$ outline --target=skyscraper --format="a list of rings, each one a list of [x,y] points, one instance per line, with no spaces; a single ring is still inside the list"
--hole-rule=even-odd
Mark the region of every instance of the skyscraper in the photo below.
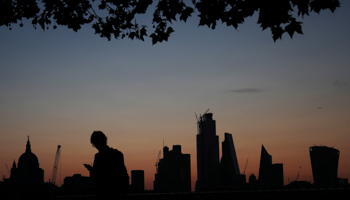
[[[239,176],[240,172],[238,163],[235,149],[232,136],[230,133],[225,133],[224,136],[225,136],[225,140],[222,143],[222,154],[221,163],[225,163],[226,162],[232,172],[231,173]]]
[[[218,179],[219,157],[219,138],[216,134],[216,127],[215,120],[212,119],[213,113],[207,113],[200,117],[197,123],[198,127],[197,126],[198,133],[196,137],[197,143],[197,167],[198,179],[196,183],[196,191],[203,191],[214,190],[218,185]]]
[[[312,168],[313,177],[315,186],[326,187],[334,186],[337,185],[337,176],[338,168],[339,154],[340,154],[339,150],[338,150],[334,148],[323,146],[313,146],[309,148],[309,150]]]
[[[261,155],[260,159],[259,174],[258,179],[261,184],[266,184],[268,181],[269,183],[270,169],[272,165],[272,156],[269,154],[268,153],[263,145],[262,144]]]
[[[282,187],[284,186],[283,165],[282,163],[272,164],[272,156],[268,153],[263,145],[262,144],[261,157],[259,171],[259,176],[258,180],[261,187],[268,188],[277,188]]]
[[[240,172],[238,163],[235,149],[232,137],[233,136],[229,133],[225,133],[225,139],[222,143],[222,156],[219,169],[219,183],[221,187],[228,188],[233,188],[237,187],[241,185],[245,182],[245,175],[241,175]]]

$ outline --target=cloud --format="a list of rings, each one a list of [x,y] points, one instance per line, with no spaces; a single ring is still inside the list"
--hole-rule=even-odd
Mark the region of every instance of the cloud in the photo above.
[[[344,86],[349,84],[349,82],[345,82],[337,80],[334,82],[334,84],[335,86],[340,87],[344,87]]]
[[[255,93],[264,91],[262,89],[252,88],[244,88],[242,89],[238,89],[230,90],[230,92],[241,93]]]

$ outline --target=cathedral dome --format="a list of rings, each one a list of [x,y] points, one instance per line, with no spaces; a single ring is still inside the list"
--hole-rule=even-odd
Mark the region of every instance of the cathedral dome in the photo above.
[[[26,149],[25,153],[23,153],[20,157],[18,161],[18,168],[33,168],[31,169],[39,168],[39,164],[37,156],[33,153],[31,151],[31,147],[29,139],[29,137],[28,136],[27,146],[26,144]]]

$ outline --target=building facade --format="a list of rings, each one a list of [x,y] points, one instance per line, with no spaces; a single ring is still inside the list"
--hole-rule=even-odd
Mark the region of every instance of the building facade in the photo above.
[[[230,189],[239,187],[245,183],[245,175],[241,174],[240,173],[237,157],[233,141],[232,135],[229,133],[225,133],[225,139],[222,143],[222,157],[220,162],[219,173],[219,185],[221,189]]]
[[[340,152],[336,149],[331,147],[321,146],[313,146],[309,148],[309,150],[312,168],[313,177],[315,186],[323,187],[327,187],[334,186],[338,184],[338,180],[337,176],[338,170],[338,165]]]
[[[173,145],[173,150],[170,150],[166,145],[163,149],[163,158],[158,161],[157,166],[157,172],[155,175],[154,187],[154,191],[159,192],[191,192],[191,175],[190,158],[190,154],[182,154],[180,145]]]
[[[258,182],[260,187],[265,188],[280,188],[284,186],[284,185],[283,164],[281,163],[272,164],[272,156],[268,153],[263,145],[262,144],[261,156],[260,161]]]
[[[144,170],[132,170],[131,173],[131,186],[130,188],[132,192],[143,192],[144,190]]]
[[[96,185],[94,181],[91,177],[83,176],[80,174],[74,174],[73,176],[65,177],[64,179],[64,183],[62,186],[63,188],[71,190],[87,191],[91,191],[89,192],[96,190]]]
[[[215,190],[218,186],[218,181],[219,159],[219,138],[216,134],[216,124],[212,117],[214,115],[211,113],[207,113],[200,117],[197,123],[197,127],[198,133],[196,137],[197,149],[197,174],[198,179],[196,183],[196,191],[206,191]]]

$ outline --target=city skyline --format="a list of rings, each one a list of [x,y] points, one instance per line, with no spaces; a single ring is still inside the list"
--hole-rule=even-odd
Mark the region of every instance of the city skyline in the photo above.
[[[197,148],[200,150],[197,153],[198,159],[197,166],[201,166],[198,171],[200,178],[197,180],[195,192],[244,189],[280,189],[284,187],[284,182],[283,163],[272,163],[272,157],[262,144],[258,180],[252,173],[249,177],[249,182],[246,181],[245,168],[242,174],[240,173],[233,141],[231,134],[225,132],[225,138],[222,144],[222,156],[220,160],[218,171],[208,171],[207,168],[212,168],[216,166],[217,158],[204,157],[202,147],[210,150],[204,154],[210,155],[215,154],[218,149],[214,138],[213,147],[210,141],[211,137],[217,138],[216,133],[215,122],[212,118],[213,114],[206,111],[198,120]],[[161,158],[161,151],[159,152],[156,164],[157,170],[154,181],[154,187],[153,191],[156,193],[191,192],[191,177],[190,154],[182,154],[181,149],[181,145],[173,145],[172,151],[166,146],[163,147],[163,158]],[[314,181],[312,185],[318,188],[342,187],[348,185],[348,178],[342,178],[337,176],[340,151],[332,147],[320,146],[314,146],[309,147],[312,172]],[[44,172],[39,166],[39,160],[31,151],[30,141],[28,136],[25,153],[20,156],[18,163],[14,162],[11,168],[11,178],[4,180],[6,184],[18,184],[21,180],[33,184],[42,184],[44,187]],[[86,192],[94,190],[96,186],[91,178],[79,174],[64,178],[63,188],[75,190],[80,188]],[[144,170],[131,170],[130,184],[129,185],[131,193],[135,192],[139,193],[144,191]],[[306,189],[310,188],[311,181],[298,181],[300,169],[296,179],[286,186],[286,188],[292,188],[296,187]],[[60,148],[59,144],[56,155],[54,173],[56,176]],[[48,185],[55,184],[54,175]],[[212,182],[211,184],[205,183],[208,179]],[[206,166],[205,163],[212,163]]]
[[[195,112],[200,115],[208,109],[214,113],[219,143],[223,141],[225,132],[231,133],[234,141],[239,168],[244,169],[246,160],[250,159],[246,171],[247,178],[253,172],[258,178],[261,144],[265,146],[273,157],[273,163],[283,163],[284,178],[285,184],[295,179],[301,166],[299,180],[312,180],[309,147],[315,144],[335,147],[340,151],[338,177],[350,178],[350,150],[348,146],[350,139],[350,66],[350,41],[349,37],[350,1],[341,1],[341,7],[333,13],[327,11],[305,17],[303,25],[304,35],[294,35],[292,40],[287,36],[273,43],[270,32],[261,30],[254,16],[246,21],[237,31],[219,24],[215,30],[197,26],[193,18],[186,23],[174,23],[175,30],[168,42],[152,46],[150,41],[113,40],[109,41],[100,38],[89,29],[84,27],[77,33],[62,27],[45,31],[33,29],[27,22],[22,28],[13,26],[11,31],[6,27],[0,27],[0,136],[0,174],[9,177],[6,166],[10,167],[25,150],[28,135],[30,135],[31,149],[38,157],[46,183],[52,176],[57,145],[62,145],[56,184],[64,183],[62,178],[76,174],[88,175],[83,163],[92,163],[96,150],[90,145],[90,135],[95,130],[102,130],[108,137],[108,144],[124,153],[125,163],[129,173],[133,170],[145,170],[145,188],[152,189],[157,155],[163,146],[163,137],[166,145],[180,144],[183,151],[191,155],[192,191],[197,178],[196,141],[197,130]]]

